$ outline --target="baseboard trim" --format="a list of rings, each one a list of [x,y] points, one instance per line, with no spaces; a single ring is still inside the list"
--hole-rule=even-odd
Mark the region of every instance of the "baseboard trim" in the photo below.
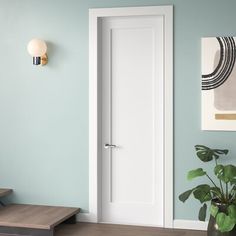
[[[195,221],[189,220],[174,220],[173,223],[173,228],[178,229],[186,229],[193,230],[206,231],[207,229],[208,222]],[[92,216],[94,215],[90,213],[81,213],[77,215],[77,222],[98,223],[96,217]]]
[[[187,220],[174,220],[173,225],[175,229],[184,229],[195,230],[199,230],[206,231],[207,229],[208,222],[195,221]]]

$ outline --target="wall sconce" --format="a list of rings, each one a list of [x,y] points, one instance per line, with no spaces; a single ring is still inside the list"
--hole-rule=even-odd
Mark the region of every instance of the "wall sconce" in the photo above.
[[[47,51],[47,47],[46,43],[42,40],[38,39],[32,39],[28,44],[27,49],[29,53],[33,58],[33,65],[46,65],[48,61],[48,58],[46,53]]]

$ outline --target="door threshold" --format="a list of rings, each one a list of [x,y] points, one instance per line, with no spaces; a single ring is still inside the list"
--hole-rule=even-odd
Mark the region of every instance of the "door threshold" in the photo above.
[[[102,221],[97,223],[102,224],[115,225],[130,226],[141,227],[145,227],[160,228],[164,228],[163,225],[159,225],[145,224],[133,223],[117,222],[110,222]]]

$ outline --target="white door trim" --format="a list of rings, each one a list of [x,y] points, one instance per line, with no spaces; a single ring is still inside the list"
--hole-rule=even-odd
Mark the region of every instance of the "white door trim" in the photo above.
[[[99,173],[100,168],[99,163],[100,154],[101,150],[99,150],[100,135],[101,133],[99,101],[99,85],[98,81],[99,77],[98,54],[98,22],[101,17],[126,16],[142,16],[155,15],[164,17],[164,43],[165,45],[164,52],[164,108],[165,112],[164,117],[164,167],[164,227],[169,228],[173,228],[173,6],[153,6],[149,7],[135,7],[113,8],[108,8],[90,9],[89,12],[89,214],[92,222],[100,222],[101,200],[100,196],[101,184]]]

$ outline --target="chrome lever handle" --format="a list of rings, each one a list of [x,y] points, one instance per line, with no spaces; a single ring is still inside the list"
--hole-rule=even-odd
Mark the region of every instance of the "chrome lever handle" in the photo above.
[[[104,144],[104,148],[106,149],[111,148],[116,148],[117,146],[116,145],[108,144]]]

